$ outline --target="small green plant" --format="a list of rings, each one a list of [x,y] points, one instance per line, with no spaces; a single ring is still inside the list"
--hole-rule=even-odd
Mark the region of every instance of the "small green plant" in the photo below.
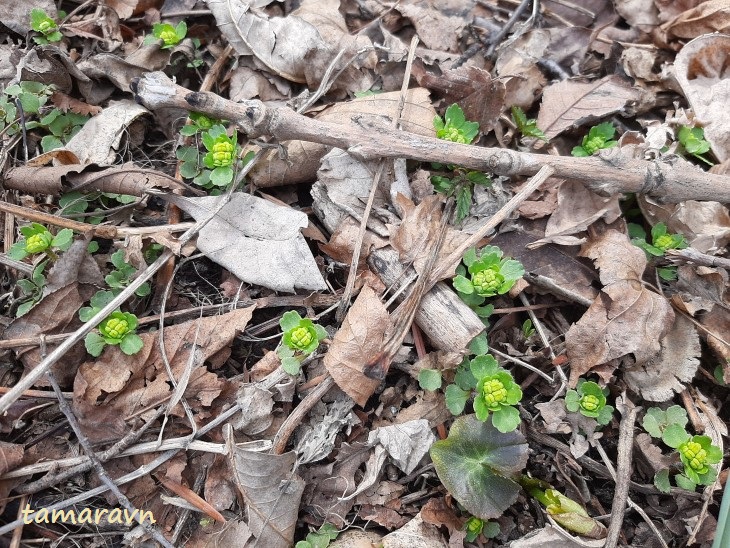
[[[25,115],[38,114],[41,108],[45,105],[49,98],[53,93],[54,87],[50,85],[45,85],[41,83],[32,81],[22,81],[18,83],[8,86],[4,92],[5,96],[16,99],[19,101]]]
[[[326,330],[320,325],[307,318],[302,318],[295,310],[284,313],[279,323],[283,333],[282,340],[277,349],[277,353],[281,360],[282,369],[292,375],[298,375],[302,360],[317,349],[321,341],[328,336]]]
[[[42,35],[32,38],[36,44],[46,44],[50,42],[59,42],[63,37],[56,22],[42,9],[35,8],[31,10],[31,26],[32,30]]]
[[[606,404],[606,396],[609,389],[602,389],[596,382],[579,379],[575,390],[568,390],[565,399],[566,408],[571,412],[578,412],[587,417],[594,418],[601,425],[607,425],[611,420],[614,409],[612,406]]]
[[[30,311],[43,297],[43,290],[46,284],[46,279],[43,273],[46,265],[48,261],[46,259],[33,268],[30,279],[19,279],[16,283],[23,294],[19,300],[21,302],[16,311],[16,317],[21,317]]]
[[[110,260],[116,269],[111,271],[105,278],[107,285],[111,288],[113,293],[117,295],[133,281],[133,277],[136,272],[135,268],[124,260],[124,251],[120,249],[111,255]],[[149,283],[145,282],[135,292],[136,296],[143,297],[149,295],[151,289]]]
[[[203,114],[191,112],[189,113],[190,123],[184,126],[180,130],[180,134],[184,136],[193,136],[206,131],[210,130],[213,126],[222,124],[222,121],[208,117]]]
[[[453,104],[446,109],[444,120],[437,114],[433,121],[437,138],[453,142],[465,144],[471,143],[478,133],[480,125],[476,122],[467,121],[462,109],[457,104]]]
[[[456,201],[456,223],[460,222],[467,217],[470,211],[473,193],[475,186],[482,186],[486,187],[492,184],[491,178],[480,172],[469,170],[453,165],[445,165],[433,163],[433,168],[437,170],[448,169],[448,174],[431,176],[431,181],[435,190],[448,196],[454,196]],[[437,115],[434,119],[433,123],[436,130],[437,138],[454,142],[465,144],[471,143],[478,133],[479,126],[477,122],[467,121],[461,108],[456,104],[452,104],[446,111],[444,120]]]
[[[495,538],[500,531],[499,523],[487,521],[474,516],[472,516],[464,523],[464,529],[466,532],[465,541],[470,542],[474,542],[480,534],[487,538]]]
[[[116,310],[100,323],[97,331],[90,332],[85,339],[85,346],[88,353],[97,358],[107,345],[118,345],[122,352],[128,355],[132,355],[140,351],[143,346],[143,340],[136,333],[138,318],[133,314]],[[84,322],[88,321],[115,298],[115,294],[110,291],[99,291],[91,298],[90,307],[82,307],[79,311],[79,318]]]
[[[197,130],[187,130],[195,134],[200,133],[202,142],[206,150],[206,154],[201,154],[197,146],[182,146],[177,149],[176,156],[181,161],[180,170],[181,175],[187,179],[192,179],[194,183],[204,188],[220,191],[232,183],[235,171],[250,161],[254,155],[254,151],[249,151],[242,160],[238,160],[242,149],[237,143],[237,135],[235,131],[232,137],[228,137],[224,126],[220,124],[213,124],[209,129],[202,131],[207,121],[199,118],[190,125],[195,125]]]
[[[524,476],[520,482],[527,492],[534,498],[544,505],[548,514],[557,522],[568,530],[590,538],[606,538],[606,527],[590,516],[582,505],[550,487],[547,483],[537,479]]]
[[[473,248],[469,249],[465,254],[463,259],[464,265],[459,265],[456,270],[457,275],[453,280],[454,287],[463,301],[471,307],[485,322],[494,310],[492,305],[483,306],[487,298],[506,293],[511,289],[519,278],[524,275],[524,268],[519,261],[503,258],[503,253],[497,246],[485,246],[479,253]]]
[[[41,149],[45,152],[61,147],[69,141],[83,126],[89,120],[88,116],[70,112],[64,114],[59,109],[54,108],[47,114],[43,116],[36,122],[28,122],[25,129],[41,128],[51,133],[41,138]]]
[[[712,465],[719,463],[723,456],[720,448],[712,444],[711,438],[707,436],[691,436],[686,430],[686,425],[688,421],[686,411],[679,406],[672,406],[665,410],[654,408],[648,409],[642,423],[645,429],[652,437],[659,438],[668,446],[678,452],[683,469],[683,473],[675,475],[676,484],[685,489],[694,490],[697,485],[708,485],[714,482],[717,476],[717,471]],[[665,492],[669,490],[668,470],[661,470],[655,477],[655,485]]]
[[[456,374],[455,383],[447,386],[445,393],[446,404],[453,415],[461,414],[474,388],[474,409],[477,419],[485,422],[491,413],[492,423],[500,432],[510,432],[516,429],[520,423],[519,411],[514,406],[522,399],[522,392],[510,373],[501,367],[493,356],[487,354],[477,356],[468,362],[468,375],[466,368],[460,367]]]
[[[98,224],[103,221],[108,210],[123,205],[132,203],[138,199],[136,196],[102,192],[95,192],[83,193],[79,191],[72,191],[62,195],[59,199],[60,214],[66,217],[73,218],[82,218],[90,224]],[[94,216],[89,214],[94,212]]]
[[[704,139],[704,129],[700,127],[695,127],[681,126],[678,132],[678,139],[684,150],[692,156],[710,166],[714,165],[714,163],[702,155],[710,151],[710,143]]]
[[[158,40],[162,41],[161,49],[169,49],[174,47],[184,39],[187,33],[187,25],[185,21],[181,21],[176,26],[166,23],[158,23],[153,25],[152,34],[145,37],[144,44],[151,44]]]
[[[617,141],[613,140],[616,130],[610,122],[605,122],[592,127],[589,131],[588,135],[583,138],[581,145],[573,148],[572,155],[578,157],[583,157],[592,156],[597,150],[612,148],[617,145]]]
[[[9,100],[9,96],[3,93],[4,94],[0,94],[0,131],[3,131],[9,135],[16,133],[19,129],[17,123],[17,108],[13,102]]]
[[[536,332],[531,320],[529,318],[524,321],[522,325],[521,330],[523,336],[526,340],[530,338]]]
[[[70,229],[62,229],[55,236],[43,225],[37,223],[33,223],[29,226],[21,227],[20,231],[24,238],[15,243],[12,247],[9,253],[10,257],[17,260],[21,260],[31,255],[44,254],[52,261],[56,261],[58,257],[57,253],[61,251],[66,251],[71,245],[73,241],[73,231]]]
[[[296,543],[295,548],[327,548],[331,542],[337,538],[339,532],[333,524],[326,522],[316,531],[308,533],[306,539],[303,541],[299,541]]]
[[[518,130],[523,136],[536,138],[548,142],[547,138],[543,131],[538,128],[535,119],[527,119],[527,118],[523,110],[518,106],[513,106],[511,109],[512,118]]]
[[[683,235],[679,234],[672,234],[667,232],[667,226],[662,222],[658,222],[651,230],[652,243],[651,244],[646,241],[646,234],[643,228],[639,225],[630,222],[628,228],[632,244],[643,249],[646,254],[648,259],[652,259],[664,256],[667,250],[674,249],[685,249],[688,245]],[[677,279],[677,267],[657,267],[657,271],[660,277],[665,280],[670,281]]]

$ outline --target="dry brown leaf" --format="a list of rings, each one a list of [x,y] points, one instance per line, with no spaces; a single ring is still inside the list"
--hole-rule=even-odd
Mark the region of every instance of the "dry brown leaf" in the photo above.
[[[601,293],[577,323],[573,324],[566,334],[566,350],[571,363],[570,385],[574,387],[579,377],[598,365],[632,354],[638,367],[645,364],[661,351],[660,341],[673,325],[674,313],[666,299],[646,289],[640,282],[647,262],[644,252],[631,244],[626,235],[613,229],[608,229],[601,235],[586,244],[581,254],[592,259],[600,272],[600,279],[604,287]]]
[[[371,40],[362,35],[350,35],[344,20],[337,8],[339,0],[306,0],[295,10],[285,17],[268,17],[262,12],[250,8],[249,3],[241,0],[205,0],[212,12],[222,33],[239,55],[253,55],[274,73],[288,80],[309,85],[310,89],[317,89],[326,70],[341,49],[345,52],[337,68],[346,66],[343,76],[334,81],[337,89],[369,89],[372,84],[372,77],[361,68],[374,68],[377,58],[373,51],[365,56],[355,56],[358,50],[372,46]],[[344,65],[354,57],[354,61],[349,66]],[[293,41],[284,37],[297,37]]]
[[[383,350],[383,338],[391,323],[389,314],[378,297],[368,286],[364,286],[345,318],[341,327],[324,357],[324,365],[339,387],[361,406],[365,405],[368,399],[375,391],[381,382],[364,375],[364,366]]]
[[[676,314],[674,323],[671,329],[661,341],[661,350],[659,354],[642,365],[636,364],[624,369],[624,379],[630,388],[641,395],[645,400],[661,402],[671,399],[675,394],[684,390],[686,384],[695,376],[699,363],[699,358],[701,351],[699,338],[693,324],[681,314]]]
[[[726,307],[715,306],[712,311],[702,317],[701,324],[710,332],[705,335],[708,345],[715,353],[719,359],[719,363],[723,369],[723,379],[726,384],[730,384],[730,346],[728,346],[730,335],[730,313]]]
[[[141,351],[131,356],[125,355],[115,346],[105,348],[101,356],[80,366],[74,384],[74,410],[87,436],[94,441],[110,439],[125,434],[125,417],[133,416],[153,405],[158,405],[171,396],[172,391],[160,353],[158,341],[159,332],[140,334],[144,344]],[[230,352],[230,345],[234,337],[245,328],[255,307],[248,307],[218,316],[208,317],[166,327],[164,334],[166,354],[175,377],[179,379],[189,360],[191,351],[196,353],[196,363],[184,394],[191,407],[198,412],[210,406],[213,400],[219,396],[227,383],[202,365],[205,360],[213,365],[222,363]],[[173,413],[179,413],[179,407]]]
[[[307,508],[313,509],[313,513],[318,519],[332,523],[339,528],[343,527],[345,523],[344,518],[352,508],[355,502],[355,497],[348,496],[356,491],[357,487],[355,476],[359,468],[367,461],[372,450],[361,444],[350,445],[344,442],[338,451],[335,461],[322,465],[311,465],[303,468],[302,472],[306,485],[303,501]],[[350,544],[343,544],[349,548]]]
[[[74,98],[60,91],[54,91],[51,97],[51,100],[56,107],[64,112],[68,112],[69,110],[74,113],[84,115],[95,115],[101,112],[102,108],[98,106],[92,105]]]
[[[667,469],[674,465],[678,459],[672,458],[672,456],[663,454],[659,446],[655,443],[650,435],[643,432],[635,436],[635,445],[640,456],[643,457],[643,461],[647,464],[651,471],[651,476],[663,469]],[[675,453],[677,457],[679,456]]]
[[[709,0],[683,12],[674,19],[662,25],[661,29],[666,35],[667,39],[677,38],[692,39],[707,33],[726,32],[730,27],[730,4],[725,0]]]
[[[293,543],[299,507],[305,483],[295,472],[296,453],[292,452],[277,455],[244,449],[235,445],[231,434],[228,440],[230,466],[238,489],[245,502],[249,528],[259,545],[274,548],[289,548]]]
[[[730,110],[726,107],[730,99],[730,83],[727,60],[730,55],[730,35],[702,35],[684,46],[677,56],[674,65],[674,74],[699,123],[704,126],[704,137],[711,145],[713,153],[722,163],[730,158]],[[730,23],[730,3],[724,1],[727,20]],[[697,9],[716,3],[711,1],[700,5]]]
[[[591,191],[578,181],[564,181],[559,187],[557,199],[557,207],[549,219],[545,229],[545,237],[529,245],[530,250],[548,243],[555,243],[559,245],[579,245],[585,242],[585,238],[581,238],[572,235],[584,231],[598,219],[603,219],[608,225],[622,215],[619,204],[619,196],[603,197]]]
[[[659,12],[653,0],[616,0],[614,3],[617,13],[623,17],[630,26],[639,28],[643,32],[648,33],[659,24]]]
[[[389,225],[391,246],[398,251],[402,264],[412,265],[420,275],[441,232],[442,212],[442,198],[438,195],[433,195],[426,198],[417,206],[405,196],[398,194],[396,198],[396,204],[402,212],[402,221],[396,226]],[[460,246],[469,236],[457,230],[447,228],[436,262],[443,260]],[[455,276],[455,265],[451,272],[444,273],[444,278]]]
[[[548,138],[552,139],[569,128],[580,126],[614,113],[623,111],[626,107],[641,100],[642,96],[642,91],[625,80],[615,75],[610,75],[591,83],[583,83],[567,80],[548,86],[544,91],[537,120],[537,124],[545,133]]]
[[[422,518],[420,512],[416,516],[407,523],[401,529],[392,532],[382,538],[382,548],[445,548],[446,544],[437,527],[425,522]]]

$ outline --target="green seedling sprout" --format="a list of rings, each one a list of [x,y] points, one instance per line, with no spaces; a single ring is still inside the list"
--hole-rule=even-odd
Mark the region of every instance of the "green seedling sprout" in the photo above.
[[[98,331],[92,331],[85,337],[85,346],[88,353],[97,358],[107,345],[118,346],[124,354],[132,355],[140,351],[143,346],[143,340],[136,333],[138,318],[133,314],[118,310],[113,312],[99,324]],[[114,292],[108,291],[99,291],[91,298],[90,307],[82,307],[79,311],[80,321],[87,322],[116,297]]]
[[[574,147],[571,153],[576,157],[584,157],[591,156],[598,150],[611,148],[617,146],[617,141],[613,140],[614,135],[616,130],[610,122],[605,122],[593,127],[589,130],[588,135],[584,137],[580,146]]]
[[[678,132],[678,140],[686,152],[692,156],[710,166],[715,164],[702,155],[710,151],[710,143],[704,139],[704,129],[700,127],[693,127],[681,126]]]
[[[47,44],[50,42],[57,42],[62,40],[63,36],[59,29],[58,25],[44,10],[37,8],[31,9],[31,26],[32,30],[42,35],[32,38],[36,44]]]
[[[481,519],[475,516],[471,516],[464,524],[464,529],[466,533],[465,541],[469,542],[473,542],[482,534],[487,539],[496,537],[500,531],[499,523]]]
[[[566,408],[571,412],[578,412],[587,417],[594,418],[601,425],[605,425],[610,422],[614,409],[612,406],[606,404],[607,389],[602,389],[596,382],[579,379],[575,390],[568,390],[565,399]]]
[[[166,23],[153,24],[152,35],[147,36],[144,41],[145,44],[153,43],[158,40],[162,41],[161,49],[168,49],[172,48],[181,42],[185,37],[187,33],[187,25],[185,21],[181,21],[176,26]]]
[[[449,175],[432,175],[431,180],[435,190],[448,196],[455,196],[456,204],[456,223],[460,222],[467,217],[470,211],[474,189],[477,185],[486,187],[492,184],[491,178],[480,172],[468,170],[454,165],[448,165]],[[479,126],[477,122],[467,121],[461,108],[456,104],[452,104],[446,111],[444,120],[436,116],[433,122],[437,137],[441,139],[464,144],[470,144],[478,133]],[[432,164],[435,170],[445,167],[439,164]]]
[[[339,532],[333,524],[326,522],[316,531],[308,533],[306,539],[295,544],[295,548],[327,548],[331,542],[337,538]]]
[[[679,234],[672,234],[667,231],[667,226],[662,222],[658,222],[651,230],[652,243],[647,243],[645,232],[641,226],[633,223],[629,223],[629,234],[632,236],[631,243],[642,249],[650,260],[655,258],[664,256],[667,250],[674,249],[683,249],[689,246],[683,235]],[[657,271],[661,278],[667,281],[677,280],[677,267],[658,267]]]
[[[125,262],[124,257],[124,251],[120,249],[111,255],[110,260],[116,269],[111,271],[105,278],[107,285],[111,288],[113,293],[117,295],[133,281],[133,277],[136,273],[136,269],[131,265]],[[149,283],[145,282],[135,292],[136,296],[143,297],[149,295],[151,289]]]
[[[284,313],[279,323],[283,333],[282,340],[277,349],[277,353],[281,360],[283,370],[292,375],[298,375],[303,360],[317,349],[321,341],[328,336],[327,331],[320,325],[307,318],[302,318],[295,310]]]
[[[536,138],[548,142],[548,140],[544,132],[537,127],[537,123],[535,119],[527,119],[527,118],[523,110],[517,106],[513,106],[511,109],[512,118],[518,130],[523,136]]]
[[[19,279],[16,283],[24,295],[18,300],[23,300],[16,310],[16,317],[21,317],[30,311],[43,297],[43,290],[46,284],[46,279],[43,272],[48,261],[46,259],[33,268],[30,279]]]

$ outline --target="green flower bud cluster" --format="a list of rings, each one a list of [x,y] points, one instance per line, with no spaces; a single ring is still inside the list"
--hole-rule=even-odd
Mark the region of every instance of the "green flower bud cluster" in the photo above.
[[[503,258],[501,249],[494,246],[485,246],[478,256],[474,247],[465,253],[463,260],[466,267],[460,265],[457,269],[457,276],[453,279],[454,286],[464,301],[469,305],[478,306],[482,304],[485,298],[503,294],[508,292],[519,278],[524,274],[524,269],[519,261]]]
[[[502,432],[508,432],[514,430],[520,423],[519,411],[514,406],[522,399],[522,392],[509,372],[501,368],[493,356],[488,354],[477,356],[469,362],[470,372],[477,381],[474,402],[474,410],[477,418],[481,421],[486,421],[489,415],[492,414],[492,422],[495,427]]]
[[[606,397],[608,390],[603,390],[597,383],[580,379],[577,384],[576,390],[568,390],[565,399],[566,408],[571,412],[578,412],[586,417],[595,418],[598,423],[602,425],[609,424],[614,410],[612,406],[606,404],[607,400]]]
[[[30,255],[45,253],[50,259],[55,261],[57,258],[56,251],[66,251],[71,245],[73,241],[73,231],[70,229],[62,229],[55,236],[43,225],[37,223],[33,223],[29,226],[20,227],[20,231],[24,238],[15,243],[12,247],[9,253],[10,257],[17,260],[21,260]]]
[[[472,142],[478,133],[479,123],[467,121],[461,108],[456,104],[452,104],[446,111],[444,120],[438,116],[434,118],[433,123],[436,133],[437,138],[457,143],[468,144]]]
[[[116,310],[98,325],[99,333],[93,332],[89,333],[85,340],[85,347],[92,356],[99,356],[107,345],[118,345],[124,354],[131,355],[140,351],[144,345],[143,340],[135,333],[138,323],[137,317],[133,314]],[[104,306],[107,301],[114,298],[113,293],[109,292],[99,292],[92,300],[92,307],[88,309],[82,309],[79,314],[81,318],[87,320],[94,316],[100,309],[93,305],[100,305]]]
[[[106,338],[116,340],[121,340],[130,330],[130,324],[126,317],[119,315],[123,313],[113,313],[110,317],[102,322],[99,327],[101,334]]]
[[[45,44],[49,42],[56,42],[61,40],[63,36],[59,30],[58,24],[42,9],[34,8],[36,9],[31,10],[31,28],[36,32],[40,33],[43,37],[35,37],[34,40],[37,44]]]
[[[168,23],[160,23],[153,25],[152,34],[145,38],[144,44],[148,44],[152,43],[156,40],[162,40],[163,43],[161,47],[163,49],[168,49],[173,47],[182,41],[185,37],[187,33],[187,25],[185,21],[182,21],[175,26]]]
[[[282,341],[277,350],[282,363],[282,367],[288,374],[298,374],[302,360],[317,349],[321,341],[328,336],[327,331],[320,325],[307,318],[303,318],[295,311],[288,311],[282,317],[279,323],[283,331]]]
[[[235,149],[234,145],[227,140],[219,140],[214,144],[212,152],[213,163],[215,167],[223,167],[230,166],[233,162],[233,153]]]
[[[42,252],[50,248],[54,236],[48,231],[46,230],[42,232],[34,234],[25,240],[25,251],[29,254],[33,254]]]
[[[616,130],[611,123],[605,122],[591,128],[587,136],[583,138],[581,145],[573,148],[572,155],[578,157],[585,157],[593,155],[598,150],[615,147],[618,143],[613,138]]]
[[[701,444],[694,441],[688,441],[684,443],[677,449],[681,456],[683,462],[698,474],[705,474],[709,469],[707,461],[708,453],[701,445]]]

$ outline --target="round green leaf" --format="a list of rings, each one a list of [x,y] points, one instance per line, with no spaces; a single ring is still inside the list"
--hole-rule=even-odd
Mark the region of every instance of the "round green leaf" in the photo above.
[[[469,397],[470,392],[464,390],[455,384],[447,385],[445,392],[445,403],[450,412],[454,415],[458,415],[462,413]]]
[[[498,518],[517,499],[521,487],[511,478],[519,474],[527,463],[528,449],[525,439],[518,431],[507,433],[501,433],[489,422],[481,423],[473,415],[456,418],[451,428],[447,439],[435,442],[431,448],[430,453],[439,479],[449,491],[471,514],[482,519]]]
[[[293,357],[286,357],[281,359],[281,365],[283,370],[287,373],[291,375],[298,375],[301,367],[300,362],[297,358]]]
[[[425,390],[432,391],[438,390],[442,384],[442,380],[440,371],[433,369],[422,369],[419,373],[418,381],[421,388]]]
[[[93,331],[86,335],[85,342],[85,347],[88,353],[93,356],[97,357],[101,354],[103,350],[106,345],[105,339],[95,332]]]
[[[470,280],[463,276],[457,275],[453,280],[453,285],[456,290],[460,292],[468,295],[474,293],[474,288]]]
[[[137,334],[129,333],[123,337],[120,343],[120,348],[124,353],[128,355],[132,355],[138,352],[143,348],[144,344],[143,340]]]
[[[298,312],[292,310],[285,312],[279,322],[282,331],[286,332],[298,327],[302,319]]]
[[[666,445],[675,449],[690,438],[690,436],[683,427],[677,424],[670,424],[664,431],[662,435],[662,439]]]
[[[504,406],[492,413],[492,423],[496,429],[503,433],[512,432],[519,426],[521,419],[517,408],[510,406]]]

